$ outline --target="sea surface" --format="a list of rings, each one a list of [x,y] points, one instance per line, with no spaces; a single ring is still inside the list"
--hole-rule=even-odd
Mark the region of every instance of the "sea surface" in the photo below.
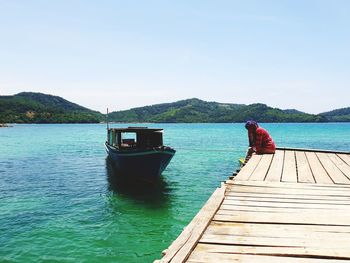
[[[162,179],[154,185],[139,183],[131,185],[120,182],[106,156],[104,145],[106,134],[106,126],[101,124],[64,124],[48,125],[15,125],[11,128],[0,128],[0,262],[150,262],[161,257],[161,251],[167,248],[194,216],[216,188],[238,168],[238,158],[244,156],[247,146],[247,135],[243,124],[148,124],[147,127],[164,127],[164,143],[178,150],[167,169],[163,173]],[[278,146],[350,151],[350,123],[329,123],[327,124],[262,124],[270,133]],[[124,127],[129,125],[114,124],[113,127]]]

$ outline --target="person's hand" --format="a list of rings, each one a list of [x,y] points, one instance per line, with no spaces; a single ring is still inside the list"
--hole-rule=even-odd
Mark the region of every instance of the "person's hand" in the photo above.
[[[247,155],[251,156],[255,151],[255,147],[249,147],[248,150]]]
[[[245,163],[248,162],[249,159],[251,158],[252,154],[256,153],[255,152],[255,147],[249,147],[247,153],[245,160]]]

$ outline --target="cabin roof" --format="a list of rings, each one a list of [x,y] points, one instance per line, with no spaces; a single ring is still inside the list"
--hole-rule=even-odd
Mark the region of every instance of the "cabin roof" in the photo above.
[[[126,128],[111,128],[108,130],[112,130],[118,132],[127,132],[144,133],[149,133],[162,131],[164,130],[160,128],[156,128],[140,127],[128,127]]]

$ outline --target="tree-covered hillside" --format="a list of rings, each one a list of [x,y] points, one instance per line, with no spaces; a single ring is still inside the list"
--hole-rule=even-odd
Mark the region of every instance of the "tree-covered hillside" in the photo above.
[[[171,103],[161,104],[137,108],[124,111],[113,112],[109,116],[109,120],[119,122],[152,122],[161,123],[184,122],[188,123],[195,122],[212,122],[216,123],[235,122],[243,122],[249,119],[254,119],[260,122],[321,122],[326,121],[326,118],[322,116],[309,114],[297,111],[298,110],[283,110],[275,108],[272,108],[264,104],[253,104],[249,105],[237,104],[229,104],[213,102],[208,102],[197,99],[189,99]]]
[[[60,97],[39,93],[24,92],[11,96],[0,96],[0,123],[94,123],[99,122],[104,119],[103,115],[101,113],[93,111],[68,101]]]
[[[343,108],[319,114],[322,116],[326,117],[327,120],[331,122],[350,122],[350,107],[346,107],[348,108]]]
[[[304,113],[294,109],[283,110],[258,103],[249,105],[212,102],[208,102],[194,98],[170,103],[159,104],[150,106],[141,107],[123,111],[113,112],[109,114],[109,121],[114,122],[143,122],[166,123],[207,123],[244,122],[249,119],[254,119],[260,122],[318,122],[341,121],[350,121],[350,108],[344,108],[316,115]],[[48,95],[40,93],[23,92],[12,96],[0,96],[0,123],[97,123],[105,120],[106,116],[99,112],[88,109],[57,96]]]

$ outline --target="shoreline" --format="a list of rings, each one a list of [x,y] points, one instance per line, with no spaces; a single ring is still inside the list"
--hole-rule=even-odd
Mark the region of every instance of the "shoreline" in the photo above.
[[[108,124],[241,124],[246,122],[108,122]],[[0,128],[7,127],[13,127],[13,125],[34,124],[42,124],[46,125],[47,124],[80,124],[107,124],[107,122],[62,122],[40,123],[32,122],[30,123],[12,123],[8,124],[0,123]],[[333,121],[335,122],[261,122],[259,123],[270,124],[325,124],[350,123],[350,121],[341,121],[337,122]]]

